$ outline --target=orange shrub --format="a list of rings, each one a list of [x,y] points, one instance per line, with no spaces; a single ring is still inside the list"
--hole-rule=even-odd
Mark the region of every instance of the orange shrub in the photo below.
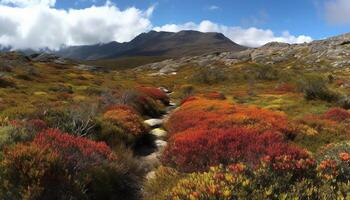
[[[5,150],[3,154],[3,158],[0,164],[2,172],[0,175],[1,180],[0,189],[0,199],[59,199],[70,192],[76,193],[72,191],[74,189],[73,182],[69,177],[64,169],[63,164],[60,159],[59,154],[49,149],[33,144],[27,145],[19,144],[9,149]]]
[[[268,132],[260,133],[251,129],[238,128],[224,129],[206,129],[208,130],[193,128],[195,129],[189,129],[173,136],[170,141],[163,154],[162,160],[164,164],[169,165],[185,172],[201,171],[205,171],[211,166],[216,166],[220,164],[228,165],[229,164],[239,162],[244,162],[253,165],[259,164],[261,157],[268,156],[273,159],[283,156],[288,156],[293,160],[308,158],[308,153],[301,149],[286,142],[280,134],[272,132]]]
[[[146,132],[146,128],[143,123],[139,115],[131,108],[127,106],[123,105],[114,105],[116,106],[109,107],[103,116],[103,120],[105,120],[109,121],[123,129],[126,132],[135,136],[137,136],[141,135]]]
[[[212,92],[211,92],[204,94],[204,97],[209,99],[218,100],[224,100],[226,99],[225,95],[219,92],[214,92],[216,91]]]
[[[179,110],[172,114],[166,125],[171,134],[177,133],[193,127],[201,128],[211,130],[209,129],[219,128],[223,129],[237,127],[237,128],[244,127],[258,130],[262,132],[269,130],[279,131],[285,134],[290,134],[291,132],[288,126],[289,123],[285,114],[279,112],[275,112],[251,106],[238,105],[232,104],[227,101],[210,100],[196,97],[192,97],[192,98],[184,102]]]
[[[74,171],[77,169],[86,169],[95,166],[97,166],[106,161],[111,161],[116,160],[116,157],[108,146],[103,142],[96,142],[85,138],[73,136],[66,133],[63,133],[56,129],[47,129],[36,136],[33,142],[37,145],[42,148],[47,148],[58,154],[63,160],[66,166],[70,169]]]
[[[168,105],[169,103],[169,98],[161,89],[153,87],[139,86],[141,87],[137,87],[136,90],[154,99],[154,100],[158,100],[162,102],[164,104]]]
[[[330,120],[337,121],[335,122],[340,122],[350,119],[350,112],[346,110],[339,108],[333,108],[329,110],[324,114],[324,118]]]

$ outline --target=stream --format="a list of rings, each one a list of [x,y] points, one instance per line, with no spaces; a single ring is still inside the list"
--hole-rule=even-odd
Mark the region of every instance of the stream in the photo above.
[[[153,118],[145,120],[144,123],[148,125],[151,129],[148,135],[147,142],[146,142],[138,147],[138,154],[141,162],[147,166],[147,171],[146,179],[152,178],[155,174],[154,170],[161,164],[159,159],[163,151],[167,144],[168,133],[164,126],[164,125],[172,111],[177,108],[177,104],[170,101],[169,105],[165,109],[166,112],[158,118]],[[171,92],[163,88],[164,93],[165,91],[168,96],[170,96]]]

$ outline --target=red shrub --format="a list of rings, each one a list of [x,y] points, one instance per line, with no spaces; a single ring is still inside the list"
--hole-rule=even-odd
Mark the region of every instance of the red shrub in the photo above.
[[[339,122],[346,121],[344,120],[350,119],[350,112],[346,110],[339,108],[333,108],[329,110],[324,114],[324,118],[327,119]]]
[[[53,152],[49,149],[38,146],[34,144],[25,145],[23,144],[18,144],[4,151],[2,157],[2,161],[0,162],[0,166],[2,171],[1,178],[2,183],[7,183],[1,185],[1,189],[0,199],[60,199],[63,192],[67,192],[75,187],[63,168],[63,165],[57,153]]]
[[[309,156],[305,151],[287,143],[280,134],[272,132],[265,132],[261,134],[253,130],[243,128],[237,129],[233,128],[229,129],[210,129],[212,130],[198,129],[194,128],[175,135],[171,139],[162,156],[162,161],[164,164],[172,166],[184,172],[201,171],[207,170],[211,166],[215,166],[221,164],[226,164],[235,163],[241,161],[254,165],[259,163],[260,158],[268,155],[272,158],[286,155],[290,156],[293,160],[304,158]]]
[[[153,87],[149,87],[141,86],[142,87],[137,87],[136,90],[154,99],[155,100],[159,100],[163,103],[167,105],[168,103],[169,105],[169,98],[161,89]]]
[[[99,165],[106,160],[110,160],[111,161],[116,159],[110,148],[103,142],[97,142],[84,138],[80,137],[76,137],[65,133],[63,133],[56,129],[47,129],[36,136],[33,142],[37,145],[43,148],[49,148],[54,152],[59,154],[66,164],[69,169],[83,169],[98,165]]]
[[[181,101],[180,105],[182,105],[186,103],[187,102],[194,101],[192,100],[197,100],[197,98],[193,96],[190,96],[185,98]]]
[[[40,119],[33,119],[26,121],[26,127],[30,129],[31,130],[40,131],[47,128],[47,126],[46,122]]]
[[[146,132],[146,129],[139,115],[131,108],[127,106],[123,105],[114,105],[116,106],[109,107],[103,116],[103,119],[109,121],[123,129],[124,131],[136,136],[142,134]]]
[[[225,95],[219,92],[209,92],[211,93],[207,93],[203,96],[209,99],[216,100],[224,100],[226,99]]]
[[[280,92],[295,92],[296,90],[296,86],[288,83],[284,83],[279,85],[275,88],[275,91]]]
[[[262,132],[268,130],[273,130],[288,134],[290,133],[287,117],[283,113],[275,112],[251,106],[235,105],[225,101],[210,100],[197,98],[185,102],[179,110],[172,114],[166,125],[171,134],[177,133],[193,127],[212,129],[217,128],[226,129],[235,127],[239,128],[244,127],[260,130]]]

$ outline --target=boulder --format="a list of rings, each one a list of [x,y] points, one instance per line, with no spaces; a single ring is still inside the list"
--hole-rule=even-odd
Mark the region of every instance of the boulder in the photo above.
[[[149,120],[145,120],[144,123],[151,127],[155,127],[160,126],[163,124],[163,119],[147,119]]]
[[[166,130],[159,128],[157,128],[152,130],[151,129],[150,134],[156,136],[158,138],[165,138],[167,135],[167,131],[164,131]]]

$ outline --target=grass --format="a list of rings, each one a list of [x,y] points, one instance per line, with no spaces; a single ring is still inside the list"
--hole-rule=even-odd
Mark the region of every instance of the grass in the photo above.
[[[134,57],[125,57],[114,59],[96,60],[90,61],[86,61],[83,63],[90,65],[95,65],[105,67],[108,69],[113,70],[118,70],[134,68],[143,65],[151,63],[158,62],[168,59],[169,59],[169,57],[157,56],[136,56]]]

